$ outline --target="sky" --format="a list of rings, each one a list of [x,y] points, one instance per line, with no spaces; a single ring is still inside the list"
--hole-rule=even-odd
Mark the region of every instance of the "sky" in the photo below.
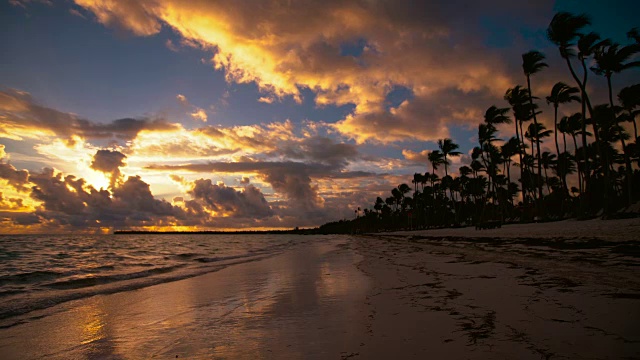
[[[631,1],[409,1],[389,0],[319,1],[271,0],[258,1],[100,0],[1,0],[0,11],[0,232],[106,232],[118,229],[181,230],[280,229],[317,226],[330,221],[354,218],[354,209],[371,207],[377,196],[388,197],[391,188],[411,181],[415,172],[431,171],[426,158],[441,138],[451,137],[464,154],[452,160],[453,177],[459,165],[471,162],[469,154],[477,142],[476,131],[488,106],[508,107],[502,96],[509,87],[527,84],[521,69],[521,54],[533,49],[543,52],[550,67],[532,78],[532,92],[542,100],[558,80],[574,85],[558,50],[546,38],[546,29],[555,12],[585,13],[593,20],[589,30],[626,45],[626,32],[638,24],[639,5]],[[607,101],[605,80],[590,73],[589,91],[596,104]],[[640,70],[631,70],[613,78],[614,89],[640,82]],[[540,99],[540,121],[553,128],[553,109]],[[514,134],[510,127],[500,127],[503,140]],[[576,112],[575,106],[560,108],[561,116]],[[553,149],[553,141],[546,141],[542,149]]]

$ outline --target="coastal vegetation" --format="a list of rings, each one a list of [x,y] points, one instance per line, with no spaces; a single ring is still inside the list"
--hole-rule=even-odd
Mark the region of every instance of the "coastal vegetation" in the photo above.
[[[615,89],[615,80],[631,68],[640,66],[637,56],[640,51],[640,36],[637,27],[627,32],[628,44],[622,45],[584,29],[591,23],[587,16],[560,12],[553,17],[547,29],[547,37],[556,47],[574,83],[557,82],[548,94],[533,93],[532,86],[537,74],[547,69],[546,54],[533,50],[522,55],[523,85],[517,84],[505,91],[504,104],[490,105],[478,127],[478,145],[471,150],[471,162],[459,167],[457,174],[451,174],[451,159],[461,155],[458,144],[448,137],[437,141],[438,148],[428,153],[427,172],[414,174],[409,187],[408,181],[392,189],[388,198],[378,197],[370,208],[354,209],[354,219],[325,224],[318,230],[328,232],[373,231],[409,228],[413,229],[481,224],[559,220],[571,217],[583,219],[601,216],[606,218],[626,216],[620,211],[640,200],[640,154],[636,119],[640,113],[640,84]],[[603,76],[606,80],[608,99],[597,99],[592,96],[589,75]],[[544,100],[553,113],[553,128],[548,128],[539,120]],[[580,111],[559,118],[559,110],[571,103],[580,104]],[[515,136],[508,138],[500,137],[499,130],[508,127],[515,130]],[[444,177],[436,172],[444,168]]]

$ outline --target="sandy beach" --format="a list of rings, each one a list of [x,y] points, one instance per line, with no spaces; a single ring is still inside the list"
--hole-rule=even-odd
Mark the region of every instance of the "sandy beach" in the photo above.
[[[366,359],[410,358],[485,359],[619,359],[640,357],[640,321],[639,219],[504,226],[501,230],[476,231],[470,228],[326,237],[322,241],[308,242],[276,255],[235,265],[208,274],[134,290],[70,301],[31,315],[27,322],[0,330],[0,353],[3,359],[42,359],[97,358],[120,359],[165,358]],[[596,234],[594,229],[605,231],[608,235]]]

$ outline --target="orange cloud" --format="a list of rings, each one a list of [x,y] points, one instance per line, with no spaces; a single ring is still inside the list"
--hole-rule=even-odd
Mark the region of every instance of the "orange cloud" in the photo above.
[[[98,21],[108,26],[128,29],[135,34],[145,36],[156,34],[164,24],[181,35],[184,43],[213,51],[212,61],[215,69],[224,70],[228,82],[246,83],[254,82],[265,95],[257,100],[268,103],[288,95],[301,102],[301,88],[309,88],[317,95],[315,100],[318,106],[354,104],[356,110],[335,126],[335,130],[360,142],[372,141],[391,142],[410,139],[429,140],[447,135],[448,122],[478,122],[469,116],[484,110],[475,108],[475,98],[499,98],[514,81],[500,57],[482,46],[482,38],[473,34],[462,37],[455,33],[460,14],[449,6],[439,3],[399,1],[347,2],[342,1],[298,2],[265,1],[253,6],[233,0],[207,1],[146,0],[134,2],[123,2],[111,0],[76,0],[77,4],[94,13]],[[388,94],[398,85],[409,88],[415,95],[394,111],[388,111],[385,104]],[[449,107],[439,105],[435,117],[428,112],[416,113],[412,109],[424,109],[424,104],[435,104],[434,97],[456,90],[455,102],[449,102]],[[520,4],[533,15],[552,9],[546,2],[542,5]],[[362,45],[352,53],[344,52],[345,47],[358,42]]]

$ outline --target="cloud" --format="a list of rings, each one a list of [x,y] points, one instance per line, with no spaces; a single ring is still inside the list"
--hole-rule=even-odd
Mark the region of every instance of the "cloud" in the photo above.
[[[429,163],[428,156],[432,151],[433,150],[423,150],[419,152],[415,152],[411,150],[405,149],[402,150],[402,155],[408,160],[415,163],[420,164],[427,164]]]
[[[63,112],[37,104],[32,98],[30,94],[19,90],[10,89],[6,91],[0,91],[0,137],[18,140],[25,138],[39,139],[43,136],[57,136],[73,144],[75,136],[86,139],[111,139],[130,140],[143,131],[168,131],[175,130],[179,127],[162,119],[130,118],[118,119],[108,123],[98,123],[83,119],[74,114]]]
[[[204,122],[207,122],[208,118],[206,111],[203,109],[191,104],[185,96],[181,94],[177,94],[176,98],[181,105],[186,108],[190,111],[189,115],[194,119]]]
[[[274,0],[261,2],[258,6],[232,0],[212,1],[141,0],[136,2],[105,0],[76,0],[77,4],[94,13],[100,23],[144,36],[156,34],[163,25],[180,35],[185,43],[210,50],[215,69],[224,71],[228,82],[255,83],[264,94],[258,101],[270,103],[288,95],[297,101],[302,101],[301,88],[315,92],[315,101],[318,106],[354,104],[354,111],[335,125],[335,130],[360,142],[392,142],[410,139],[429,140],[446,136],[451,122],[478,122],[469,115],[485,109],[479,108],[473,99],[477,95],[501,101],[503,92],[521,78],[521,71],[503,59],[503,55],[485,44],[492,31],[478,21],[468,19],[467,13],[484,14],[498,23],[505,22],[543,28],[553,13],[553,1],[511,3],[501,0],[470,4],[466,2],[424,2],[387,0],[351,2],[337,1],[283,2]],[[387,108],[388,97],[398,85],[409,89],[415,96],[392,110]],[[445,94],[452,97],[445,102],[437,101]],[[520,61],[516,52],[513,63]]]
[[[118,0],[96,1],[77,0],[76,4],[83,7],[92,12],[100,23],[119,29],[125,29],[130,31],[137,35],[144,36],[152,35],[158,33],[161,27],[161,23],[150,14],[149,2],[130,0]]]
[[[170,50],[174,52],[178,52],[179,50],[179,48],[175,45],[171,39],[167,39],[165,43],[165,46]]]
[[[208,118],[207,114],[206,113],[203,109],[199,108],[198,109],[190,114],[192,118],[199,120],[203,122],[207,122]]]
[[[25,8],[28,4],[33,3],[41,3],[50,6],[54,4],[49,0],[9,0],[9,3],[14,6],[19,6]]]
[[[210,179],[199,179],[194,182],[192,188],[188,193],[195,199],[201,201],[214,211],[221,215],[238,217],[261,218],[272,216],[273,212],[259,189],[252,185],[248,185],[241,191],[236,190],[223,184],[213,184]]]
[[[100,171],[110,175],[110,187],[114,187],[116,183],[119,179],[121,175],[120,171],[120,167],[124,167],[124,160],[127,156],[118,151],[104,150],[98,150],[94,156],[92,162],[90,166],[92,169]]]
[[[358,158],[359,154],[356,146],[351,144],[343,143],[338,143],[334,140],[323,136],[312,136],[294,141],[283,146],[279,146],[276,152],[284,155],[289,158],[306,160],[334,166],[345,166],[350,160],[354,160]]]
[[[340,172],[338,168],[324,164],[310,164],[290,161],[280,162],[243,161],[239,162],[211,162],[203,164],[163,165],[150,165],[146,169],[161,171],[168,171],[185,170],[200,173],[209,173],[213,172],[226,173],[257,173],[260,179],[268,183],[276,192],[284,195],[288,201],[286,206],[307,211],[312,211],[323,208],[324,200],[318,194],[318,186],[312,184],[312,177],[348,177],[348,173]]]
[[[6,180],[8,184],[14,188],[19,191],[25,191],[27,190],[26,186],[28,182],[29,175],[27,171],[23,170],[17,170],[14,166],[7,162],[7,155],[5,151],[5,146],[0,143],[0,179]]]

